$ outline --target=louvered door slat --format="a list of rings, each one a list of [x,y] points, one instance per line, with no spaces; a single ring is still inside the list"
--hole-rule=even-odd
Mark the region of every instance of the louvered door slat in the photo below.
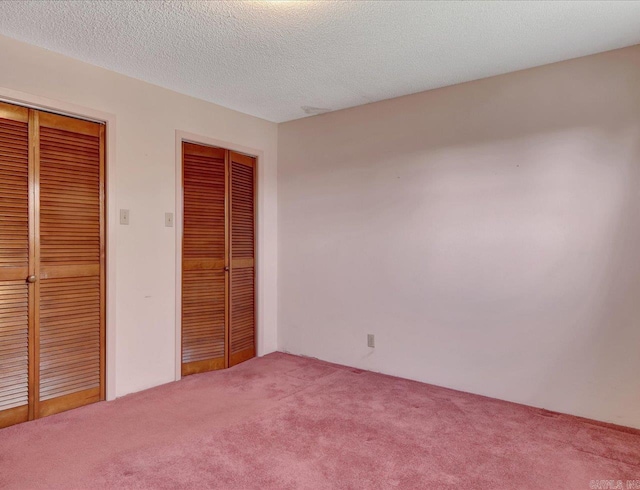
[[[38,349],[39,355],[38,414],[42,416],[94,402],[103,397],[102,375],[103,317],[103,212],[103,186],[102,127],[98,124],[41,113],[39,129],[39,281],[36,288],[39,314]]]
[[[225,208],[225,150],[188,143],[183,143],[183,227],[182,318],[182,374],[186,375],[225,367],[225,265],[226,243]]]
[[[233,152],[229,153],[230,172],[231,234],[230,254],[231,258],[229,332],[229,348],[230,352],[229,363],[232,366],[255,356],[255,273],[254,269],[255,247],[255,158]]]
[[[27,109],[0,103],[0,428],[28,420],[29,388],[29,286],[26,281],[29,271],[29,132]]]

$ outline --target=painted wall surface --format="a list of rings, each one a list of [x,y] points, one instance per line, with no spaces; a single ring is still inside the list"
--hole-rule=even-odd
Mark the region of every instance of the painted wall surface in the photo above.
[[[279,126],[278,205],[279,348],[287,351],[558,411],[640,428],[640,46],[597,55],[286,123]],[[376,349],[367,348],[366,333],[376,334]]]
[[[259,162],[258,266],[259,328],[258,346],[260,356],[277,348],[277,314],[276,301],[277,279],[277,125],[272,123],[111,72],[37,47],[0,37],[0,90],[9,89],[114,114],[116,123],[115,186],[117,208],[130,209],[130,226],[111,226],[107,233],[116,237],[115,272],[116,307],[115,374],[115,391],[118,396],[171,381],[175,378],[175,263],[176,229],[164,227],[164,213],[175,211],[176,129],[262,151],[265,158]]]

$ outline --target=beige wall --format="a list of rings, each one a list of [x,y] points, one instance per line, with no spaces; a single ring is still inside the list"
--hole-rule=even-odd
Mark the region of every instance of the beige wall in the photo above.
[[[116,209],[112,206],[108,234],[112,249],[109,258],[109,309],[108,378],[108,396],[118,396],[174,380],[176,371],[176,228],[164,228],[164,213],[176,210],[176,130],[228,143],[239,148],[255,149],[262,157],[259,162],[258,233],[259,354],[276,350],[277,228],[277,125],[105,70],[32,46],[0,37],[0,96],[9,96],[86,114],[107,113],[111,119],[109,166],[110,204],[130,210],[130,226],[121,226],[115,223]]]
[[[640,428],[640,47],[634,47],[291,122],[279,126],[278,206],[279,240],[279,347],[284,350],[485,395]],[[376,349],[366,348],[366,333],[376,334]]]

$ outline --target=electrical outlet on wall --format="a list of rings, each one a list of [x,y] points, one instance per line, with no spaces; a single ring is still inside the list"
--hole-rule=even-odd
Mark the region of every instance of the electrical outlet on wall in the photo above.
[[[367,334],[367,343],[368,347],[373,348],[375,348],[375,335],[373,334]]]

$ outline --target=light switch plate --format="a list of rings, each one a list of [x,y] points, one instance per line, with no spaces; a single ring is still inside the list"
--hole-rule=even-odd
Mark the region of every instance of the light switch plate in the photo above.
[[[120,209],[120,224],[123,225],[129,225],[129,210],[127,209]]]
[[[174,225],[174,218],[173,213],[169,212],[166,212],[165,215],[165,227],[173,227]]]
[[[375,338],[374,334],[367,334],[367,343],[368,347],[373,348],[375,348]]]

